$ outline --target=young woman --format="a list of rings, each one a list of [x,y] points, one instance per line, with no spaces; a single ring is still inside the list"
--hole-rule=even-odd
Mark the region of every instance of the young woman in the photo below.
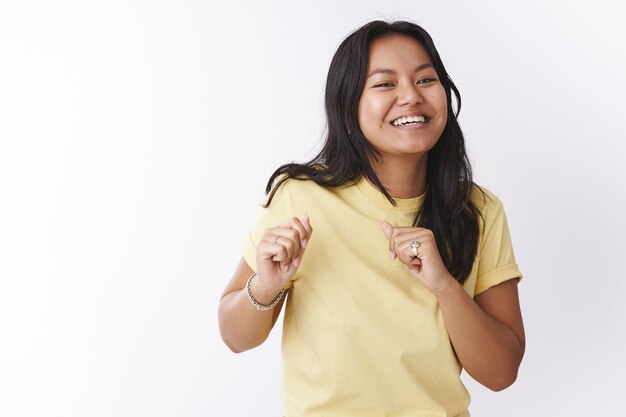
[[[461,97],[447,73],[429,34],[413,23],[373,21],[354,32],[339,46],[330,66],[326,88],[327,137],[322,151],[309,163],[281,165],[269,179],[266,204],[245,242],[243,256],[224,292],[218,312],[222,339],[235,353],[257,347],[267,338],[287,298],[282,339],[283,369],[282,397],[286,416],[468,416],[469,395],[459,377],[462,367],[477,381],[493,390],[502,390],[514,382],[524,352],[525,340],[517,290],[520,273],[515,260],[502,203],[491,192],[474,184],[457,116]],[[453,111],[453,94],[459,106]]]

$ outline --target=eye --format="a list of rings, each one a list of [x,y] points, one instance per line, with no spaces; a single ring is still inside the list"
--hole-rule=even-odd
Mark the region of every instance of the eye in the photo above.
[[[379,87],[392,87],[393,85],[392,83],[386,82],[382,82],[384,83],[380,83],[373,86],[374,88]]]
[[[425,78],[423,79],[419,80],[418,79],[417,84],[426,84],[431,83],[437,81],[435,78]]]

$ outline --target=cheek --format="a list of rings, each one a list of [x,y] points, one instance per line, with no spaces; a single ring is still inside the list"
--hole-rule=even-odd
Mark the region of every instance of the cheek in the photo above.
[[[366,119],[366,115],[363,110],[360,105],[357,111],[357,123],[362,133],[366,134],[367,127],[365,123],[364,122]]]
[[[388,107],[388,104],[383,97],[363,96],[359,106],[359,122],[366,121],[370,123],[378,125],[382,124]]]
[[[364,134],[368,135],[367,134],[371,128],[371,123],[373,119],[372,114],[371,104],[366,100],[361,100],[358,107],[358,111],[357,118],[359,126]]]
[[[442,115],[444,120],[447,119],[447,111],[448,113],[447,106],[447,101],[445,97],[445,95],[442,100],[440,102],[440,112]]]
[[[447,101],[445,91],[442,87],[439,91],[433,93],[430,98],[431,102],[436,107],[437,113],[441,115],[444,120],[447,119]]]

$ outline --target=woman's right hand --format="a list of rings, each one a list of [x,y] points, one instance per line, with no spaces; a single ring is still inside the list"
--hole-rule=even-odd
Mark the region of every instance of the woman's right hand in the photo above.
[[[304,215],[300,218],[294,217],[288,219],[277,227],[267,229],[257,246],[257,277],[255,278],[257,290],[265,294],[276,294],[286,286],[297,271],[312,233],[312,229],[308,215]]]

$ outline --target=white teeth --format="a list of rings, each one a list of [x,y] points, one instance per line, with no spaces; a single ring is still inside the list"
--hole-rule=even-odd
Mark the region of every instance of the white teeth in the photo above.
[[[395,126],[397,126],[404,125],[410,123],[425,123],[426,119],[424,115],[420,115],[416,116],[400,117],[391,122]]]

